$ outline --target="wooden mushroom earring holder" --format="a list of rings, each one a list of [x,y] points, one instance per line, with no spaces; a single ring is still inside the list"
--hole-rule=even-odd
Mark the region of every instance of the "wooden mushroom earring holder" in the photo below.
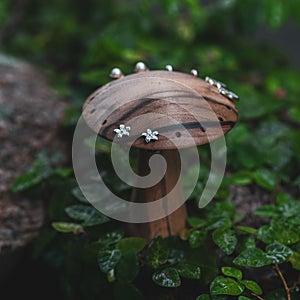
[[[174,197],[168,200],[178,203],[184,203],[182,188],[176,184],[179,178],[181,164],[178,149],[202,145],[222,136],[232,129],[237,121],[238,113],[234,102],[238,100],[238,96],[227,88],[225,84],[209,77],[204,80],[198,77],[198,72],[194,69],[188,74],[173,71],[173,66],[166,65],[166,70],[150,71],[144,63],[140,62],[135,65],[135,74],[124,76],[121,70],[117,68],[113,69],[109,77],[117,79],[105,85],[94,92],[86,101],[83,108],[83,116],[89,127],[101,136],[111,141],[132,140],[132,147],[139,148],[139,156],[137,170],[137,175],[146,176],[149,172],[149,159],[155,151],[159,151],[167,163],[167,169],[161,181],[149,188],[133,188],[131,201],[137,203],[154,201],[163,197],[168,197],[169,192],[176,186],[177,190]],[[152,222],[136,224],[128,224],[128,231],[130,235],[143,237],[149,241],[158,235],[164,237],[176,234],[185,227],[187,215],[185,205],[183,205],[172,213],[161,219]],[[188,136],[175,126],[164,126],[158,121],[153,124],[145,124],[145,127],[135,128],[129,122],[134,118],[148,113],[152,112],[162,115],[166,115],[180,123],[184,129],[188,132]],[[178,140],[177,146],[165,137],[166,130]],[[190,111],[196,111],[201,114],[205,122],[199,122]],[[102,118],[103,110],[110,110],[111,114],[104,119]],[[187,90],[192,92],[193,98],[179,91]],[[207,106],[214,114],[214,120],[207,113]],[[142,90],[146,88],[152,91],[145,95]],[[221,130],[215,131],[216,119]],[[179,87],[172,91],[169,86]],[[168,96],[168,101],[164,101],[166,92]],[[208,139],[207,132],[214,138]],[[106,103],[103,107],[104,93],[105,97]],[[206,107],[202,106],[205,101]],[[133,101],[128,101],[128,97]]]

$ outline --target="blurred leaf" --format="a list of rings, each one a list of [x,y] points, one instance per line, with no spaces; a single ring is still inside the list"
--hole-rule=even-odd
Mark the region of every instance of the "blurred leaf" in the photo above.
[[[192,248],[197,248],[202,244],[203,244],[206,238],[207,234],[207,230],[206,229],[202,229],[200,230],[196,230],[192,232],[189,236],[188,241],[189,239],[189,243],[191,247]]]
[[[152,277],[154,282],[159,285],[163,287],[172,288],[179,287],[181,284],[181,280],[179,274],[175,268],[169,267],[155,273],[154,273]]]
[[[233,279],[227,277],[219,276],[214,279],[210,286],[210,291],[212,295],[233,295],[231,296],[239,295],[243,292],[244,288],[243,286]]]
[[[258,248],[252,248],[242,251],[233,261],[233,263],[240,266],[247,267],[257,267],[255,268],[261,267],[272,264],[273,260],[270,258],[268,256],[265,252]]]
[[[136,252],[133,250],[128,250],[124,253],[122,253],[122,256],[116,266],[116,276],[120,281],[125,282],[132,282],[136,277],[139,271],[139,263],[138,261]]]
[[[272,259],[273,263],[276,264],[280,264],[287,260],[293,255],[293,251],[288,247],[284,245],[277,242],[275,242],[266,246],[266,252],[269,258]]]
[[[206,220],[195,217],[189,217],[187,220],[188,223],[191,227],[196,228],[202,227],[206,224]]]
[[[294,251],[292,256],[289,259],[289,260],[291,263],[294,269],[299,270],[300,270],[300,253]]]
[[[60,232],[69,233],[71,232],[75,234],[82,232],[83,232],[83,228],[80,224],[64,222],[53,222],[52,225],[52,227],[56,230]]]
[[[115,231],[109,232],[104,235],[100,237],[96,243],[101,245],[103,247],[107,247],[112,245],[115,244],[121,240],[124,234],[122,231],[116,230]]]
[[[255,281],[247,280],[242,280],[241,283],[244,284],[247,289],[254,293],[258,295],[262,295],[263,292],[261,288]]]
[[[233,230],[221,227],[217,229],[212,233],[213,240],[216,244],[216,245],[220,247],[220,249],[228,255],[232,254],[234,250],[237,243],[237,238],[235,233]]]
[[[295,229],[289,224],[284,222],[284,220],[282,221],[273,221],[272,220],[271,225],[265,225],[259,228],[258,231],[257,237],[261,240],[268,244],[268,243],[272,243],[274,241],[278,241],[279,243],[286,244],[292,244],[298,242],[300,239],[300,237],[296,229]]]
[[[186,263],[182,263],[175,266],[175,267],[177,271],[180,276],[189,279],[199,279],[201,275],[201,271],[199,266],[197,266],[190,264]]]
[[[152,241],[149,246],[146,258],[147,263],[153,268],[157,268],[161,265],[165,264],[167,261],[169,254],[169,250],[165,241],[161,237],[157,237],[152,240]]]
[[[102,272],[106,273],[115,268],[117,264],[120,260],[122,255],[120,251],[117,249],[102,249],[104,250],[100,250],[98,254],[98,264]]]
[[[277,217],[279,215],[278,210],[278,208],[274,205],[263,205],[255,210],[254,214],[258,216],[269,217],[269,218],[273,217]]]
[[[90,206],[82,205],[73,205],[68,207],[67,208],[66,206],[65,211],[69,217],[74,219],[76,220],[83,221],[82,226],[86,227],[91,226],[97,225],[105,223],[109,221],[109,218],[99,212],[94,208]]]
[[[256,170],[254,174],[254,178],[258,185],[271,191],[275,189],[277,184],[277,178],[276,174],[266,169],[258,169],[260,170]]]
[[[199,296],[194,300],[210,300],[210,298],[208,294],[203,294]]]
[[[242,276],[242,272],[238,269],[231,267],[222,267],[222,272],[224,275],[232,277],[238,280],[242,280],[243,274]]]
[[[147,242],[145,239],[137,237],[130,237],[128,238],[124,238],[117,243],[116,248],[120,250],[123,254],[129,251],[134,251],[132,252],[137,253],[139,252],[146,246]]]
[[[235,227],[239,230],[247,233],[256,235],[257,233],[257,229],[251,228],[253,227],[245,226],[240,226],[242,225]]]

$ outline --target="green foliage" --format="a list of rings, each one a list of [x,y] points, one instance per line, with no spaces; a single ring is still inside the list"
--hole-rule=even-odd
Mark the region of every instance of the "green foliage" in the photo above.
[[[189,210],[188,226],[176,237],[163,238],[157,237],[147,245],[145,240],[124,235],[122,223],[109,219],[93,208],[76,185],[69,168],[54,169],[55,159],[41,153],[29,170],[18,178],[11,189],[15,192],[39,191],[44,188],[50,195],[48,217],[54,229],[46,229],[36,243],[35,253],[59,270],[61,284],[67,299],[176,299],[177,292],[189,299],[205,300],[250,299],[259,295],[265,299],[277,300],[286,299],[285,290],[274,281],[274,290],[270,292],[263,274],[267,274],[267,281],[274,278],[273,264],[278,264],[290,286],[297,285],[300,269],[300,192],[300,135],[299,131],[300,115],[300,74],[288,65],[283,55],[273,48],[252,44],[252,38],[259,26],[266,25],[272,30],[279,28],[291,19],[300,24],[300,6],[297,0],[275,0],[211,1],[206,6],[195,0],[118,1],[74,0],[44,2],[33,0],[23,9],[20,21],[10,22],[14,1],[3,0],[0,5],[0,38],[3,51],[25,58],[45,68],[56,89],[71,100],[71,106],[67,112],[64,125],[70,137],[79,115],[83,101],[93,90],[108,81],[107,76],[112,66],[120,66],[125,73],[132,72],[133,65],[140,60],[146,61],[150,68],[161,68],[170,63],[177,69],[185,72],[192,68],[199,68],[201,76],[209,75],[227,83],[242,99],[237,105],[239,110],[239,121],[233,130],[226,136],[228,152],[226,175],[221,187],[212,203],[202,210],[194,209],[193,200],[199,198],[209,171],[209,148],[201,147],[201,170],[196,188],[187,203]],[[243,215],[237,211],[229,197],[229,191],[233,187],[257,187],[269,196],[269,202],[254,211],[258,220],[257,227],[247,226]],[[105,171],[102,178],[112,190],[128,199],[131,189],[116,178],[109,163],[110,143],[99,139],[96,144],[96,159]],[[110,194],[100,193],[93,186],[84,188],[94,202],[106,199]],[[11,112],[1,109],[0,116],[11,117]],[[295,299],[300,298],[296,289],[290,292]],[[256,283],[247,276],[254,271]],[[90,147],[91,143],[88,139],[85,144]]]

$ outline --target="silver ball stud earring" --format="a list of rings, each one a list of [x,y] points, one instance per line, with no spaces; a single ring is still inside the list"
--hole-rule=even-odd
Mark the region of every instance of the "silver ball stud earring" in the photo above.
[[[192,75],[196,77],[198,76],[198,71],[195,69],[193,69],[190,71],[191,75]]]
[[[110,75],[109,76],[114,79],[118,79],[124,76],[122,72],[119,68],[113,68],[111,71]]]
[[[165,68],[166,70],[171,72],[172,70],[173,72],[173,69],[172,65],[166,65]]]
[[[138,62],[135,66],[134,70],[136,73],[148,71],[149,70],[145,64],[144,62]]]

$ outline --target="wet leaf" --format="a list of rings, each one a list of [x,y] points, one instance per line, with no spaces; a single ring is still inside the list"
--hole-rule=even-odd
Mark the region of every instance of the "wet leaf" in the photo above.
[[[212,238],[213,236],[213,240],[220,248],[220,249],[228,255],[232,254],[236,246],[237,242],[237,238],[235,233],[233,230],[221,227],[221,228],[216,229],[213,233]]]
[[[233,263],[240,266],[247,267],[262,267],[273,263],[273,260],[270,258],[268,256],[265,252],[258,248],[252,248],[242,251],[233,261]]]
[[[115,268],[117,264],[121,258],[122,255],[120,250],[116,249],[102,249],[104,250],[100,250],[98,254],[98,264],[102,272],[106,273]]]
[[[269,258],[272,259],[273,263],[276,264],[280,264],[287,260],[293,255],[293,251],[288,247],[284,245],[277,242],[275,242],[266,246],[266,252]]]
[[[247,289],[254,293],[258,295],[262,295],[263,292],[261,287],[254,281],[248,280],[242,280],[241,283],[244,284]]]
[[[227,277],[219,276],[214,279],[210,286],[210,291],[212,295],[230,295],[235,296],[239,295],[243,292],[244,288],[245,287],[233,279]]]
[[[165,241],[160,237],[155,237],[157,238],[153,239],[149,247],[146,258],[147,263],[152,267],[155,268],[159,267],[161,265],[166,263],[169,255],[169,250]]]
[[[153,274],[153,281],[157,284],[163,287],[173,288],[178,287],[181,285],[181,280],[179,274],[175,268],[168,267],[170,268],[166,268]]]
[[[238,269],[231,267],[222,267],[222,269],[221,269],[223,274],[227,276],[232,277],[238,280],[241,280],[243,276],[241,271]]]

